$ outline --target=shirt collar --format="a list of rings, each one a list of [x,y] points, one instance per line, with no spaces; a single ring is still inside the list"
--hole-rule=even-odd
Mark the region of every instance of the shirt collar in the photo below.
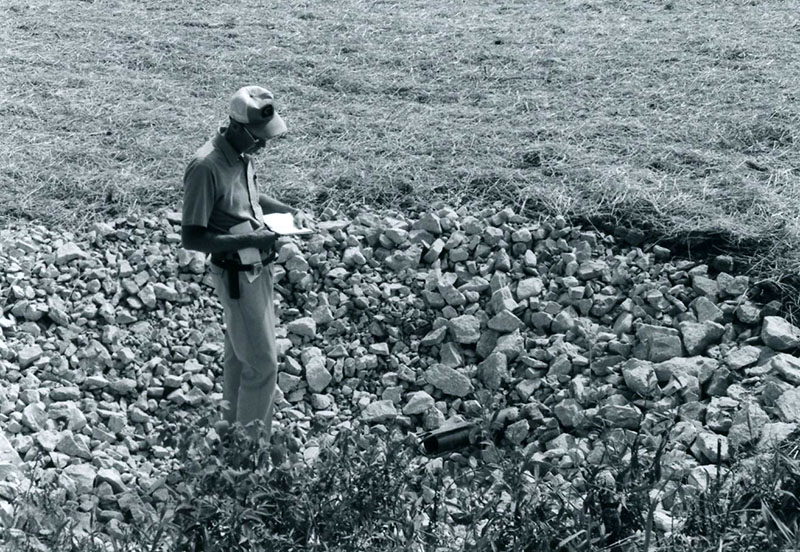
[[[215,146],[220,150],[221,150],[230,165],[235,165],[242,161],[249,162],[249,157],[245,155],[240,155],[227,140],[224,135],[224,133],[227,127],[221,127],[214,139]]]

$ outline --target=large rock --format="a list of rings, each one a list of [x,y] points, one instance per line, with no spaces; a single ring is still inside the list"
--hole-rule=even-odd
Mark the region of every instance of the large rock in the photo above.
[[[362,411],[361,416],[364,421],[371,423],[379,423],[394,420],[398,414],[393,402],[390,400],[379,400],[371,403]]]
[[[57,265],[62,265],[79,258],[85,258],[89,256],[83,249],[73,242],[67,242],[60,246],[56,251],[56,256],[55,260]]]
[[[674,358],[654,364],[654,369],[659,382],[664,383],[669,381],[674,374],[681,373],[687,374],[698,378],[699,382],[703,384],[710,379],[719,366],[719,362],[713,359],[701,356],[695,356],[693,357],[678,357]]]
[[[481,336],[480,327],[480,321],[475,315],[462,315],[449,320],[449,329],[454,342],[462,344],[472,344],[477,343]]]
[[[789,423],[795,423],[800,422],[800,388],[794,388],[784,392],[776,401],[776,409],[782,421]]]
[[[72,464],[63,469],[63,473],[70,477],[76,485],[76,490],[79,495],[92,492],[97,474],[96,469],[91,465],[87,463],[81,463],[79,464]]]
[[[762,348],[750,345],[745,345],[731,350],[726,354],[725,359],[731,370],[738,370],[754,364],[758,361],[761,354]]]
[[[770,418],[756,402],[750,401],[746,401],[735,413],[732,420],[732,424],[728,432],[728,439],[730,444],[734,449],[750,443],[759,439],[763,428],[766,424],[770,422]]]
[[[651,362],[637,359],[631,359],[624,364],[622,368],[622,374],[627,387],[639,395],[648,398],[653,397],[659,392],[658,382],[655,371]]]
[[[499,336],[497,339],[493,352],[504,354],[508,360],[513,360],[525,352],[525,341],[520,331],[515,329],[513,332]]]
[[[643,324],[638,330],[636,335],[639,342],[635,351],[638,357],[655,362],[660,362],[682,356],[683,350],[681,339],[678,330],[666,327]]]
[[[473,392],[473,386],[468,377],[462,373],[441,364],[434,364],[425,372],[424,377],[427,382],[448,395],[459,397],[463,397]]]
[[[683,338],[683,344],[688,354],[693,356],[704,353],[709,346],[719,340],[722,336],[724,332],[724,327],[716,322],[708,321],[701,323],[697,323],[687,321],[679,323],[679,328]]]
[[[434,406],[435,400],[426,391],[417,391],[416,392],[410,393],[402,410],[404,415],[409,415],[422,414]]]
[[[305,368],[305,375],[309,388],[316,393],[321,393],[332,381],[333,377],[326,367],[324,358],[320,356],[312,356],[307,362]]]
[[[635,406],[631,405],[604,404],[599,410],[599,414],[602,419],[609,424],[610,427],[629,429],[634,430],[638,429],[642,418],[642,414]]]
[[[18,353],[18,362],[21,369],[27,368],[42,357],[43,351],[41,347],[37,344],[22,348]]]
[[[776,316],[765,316],[763,322],[761,336],[762,341],[769,347],[777,351],[785,351],[794,349],[800,346],[800,329],[790,323],[783,318]]]
[[[312,338],[316,337],[316,333],[317,329],[315,320],[310,316],[308,317],[302,317],[287,324],[287,330],[291,333],[304,337]]]
[[[697,460],[701,462],[715,464],[719,462],[725,462],[730,459],[728,438],[726,436],[707,431],[701,431],[698,435],[693,444],[691,450]]]
[[[19,474],[22,467],[23,462],[19,455],[6,437],[4,433],[0,432],[0,473],[4,473],[13,472]]]
[[[517,285],[516,293],[518,301],[522,301],[531,297],[536,297],[540,295],[544,289],[544,285],[541,279],[537,277],[532,277],[520,281]]]
[[[769,362],[772,372],[778,375],[784,380],[795,386],[800,386],[800,358],[794,356],[786,353],[780,353],[771,358]]]
[[[758,450],[768,450],[783,443],[788,438],[797,432],[799,427],[797,423],[775,422],[768,422],[762,427],[761,436],[757,445]]]
[[[491,354],[483,361],[478,365],[478,378],[488,389],[498,389],[509,376],[507,366],[507,360],[505,354],[498,352]]]

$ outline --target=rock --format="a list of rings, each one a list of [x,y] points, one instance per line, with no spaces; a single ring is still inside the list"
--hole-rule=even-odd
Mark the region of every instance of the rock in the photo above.
[[[713,301],[716,301],[719,290],[718,285],[716,281],[702,274],[695,274],[692,278],[692,288],[697,294],[706,296]]]
[[[722,336],[724,332],[724,327],[718,323],[709,321],[702,323],[697,323],[687,321],[679,323],[679,328],[683,338],[683,344],[688,354],[693,356],[701,354],[712,344],[719,340]]]
[[[56,257],[55,259],[56,265],[64,265],[75,259],[88,257],[88,254],[76,244],[72,242],[67,242],[60,246],[56,251]]]
[[[304,337],[312,338],[316,337],[317,326],[313,318],[309,316],[310,317],[302,317],[291,322],[286,325],[287,331],[294,334]]]
[[[690,470],[688,478],[688,484],[701,492],[706,492],[719,481],[719,484],[726,480],[730,469],[724,466],[708,465],[695,466]]]
[[[492,317],[488,322],[488,327],[493,330],[503,333],[509,333],[524,327],[524,323],[519,318],[509,311],[505,310]]]
[[[776,422],[769,422],[763,425],[761,432],[761,436],[757,445],[757,450],[768,450],[773,447],[781,444],[788,438],[798,431],[798,424],[794,423]]]
[[[512,311],[517,308],[518,304],[514,299],[510,289],[506,285],[493,292],[490,302],[491,311],[495,313],[500,313],[504,311]]]
[[[505,354],[498,352],[491,354],[483,361],[478,365],[478,370],[477,375],[479,380],[489,389],[499,389],[502,384],[509,376],[507,366],[507,360]]]
[[[10,442],[9,442],[4,433],[0,432],[0,472],[6,473],[9,472],[13,472],[19,474],[23,464],[23,462],[19,455]]]
[[[761,309],[754,305],[748,302],[745,302],[737,307],[735,311],[735,315],[738,320],[744,324],[753,325],[757,324],[761,319]]]
[[[457,289],[449,282],[440,282],[438,286],[438,291],[446,303],[451,306],[456,307],[462,306],[466,304],[467,300],[464,294]]]
[[[393,402],[390,400],[379,400],[371,403],[362,411],[361,416],[363,420],[369,423],[379,423],[394,420],[398,414]]]
[[[413,269],[417,267],[421,258],[422,250],[419,246],[415,245],[408,248],[408,249],[394,252],[388,257],[384,261],[388,267],[396,272],[408,269]]]
[[[629,429],[634,430],[638,429],[642,417],[641,413],[636,407],[629,405],[606,404],[599,408],[599,416],[612,427]]]
[[[421,414],[427,411],[434,406],[434,398],[424,391],[417,391],[409,394],[405,405],[402,410],[403,414],[408,415],[412,415]]]
[[[353,267],[354,266],[361,266],[366,265],[367,261],[360,248],[355,246],[346,248],[342,256],[342,262],[347,266]]]
[[[441,363],[452,368],[462,366],[464,362],[461,346],[455,343],[447,342],[441,346],[440,351],[439,359]]]
[[[701,431],[698,435],[690,449],[697,460],[703,462],[715,464],[719,462],[725,462],[730,459],[729,450],[728,437],[707,431]]]
[[[52,430],[43,430],[35,433],[35,439],[43,451],[50,452],[54,451],[62,436],[60,432]]]
[[[101,468],[97,471],[96,478],[97,483],[108,483],[115,493],[121,493],[127,491],[127,487],[124,483],[121,475],[117,469],[113,468]]]
[[[33,431],[39,431],[43,429],[48,417],[44,409],[40,403],[32,403],[25,406],[22,413],[21,423]]]
[[[418,229],[427,231],[436,236],[442,234],[441,220],[435,213],[424,213],[421,218],[412,224],[412,229]]]
[[[108,388],[118,396],[123,396],[133,394],[136,390],[137,385],[136,380],[129,378],[120,378],[109,382]]]
[[[522,419],[510,424],[506,429],[504,434],[508,441],[515,445],[519,445],[527,438],[530,431],[530,425],[527,419]]]
[[[682,356],[683,352],[682,344],[678,330],[666,327],[643,324],[639,329],[636,335],[640,343],[637,356],[653,362],[660,362]]]
[[[76,457],[88,460],[92,460],[92,455],[87,445],[71,431],[68,430],[63,433],[61,438],[55,446],[55,450],[62,452],[72,457]]]
[[[657,378],[660,383],[664,383],[669,381],[671,377],[678,373],[688,374],[697,378],[702,385],[711,378],[719,366],[719,362],[713,359],[701,356],[695,356],[693,357],[678,357],[657,363],[653,365]]]
[[[424,374],[425,381],[446,394],[459,397],[463,397],[473,392],[473,387],[468,377],[461,373],[453,369],[440,364],[434,364]]]
[[[694,300],[691,305],[695,312],[699,323],[712,322],[722,323],[724,316],[723,311],[706,296],[701,296]]]
[[[715,371],[709,381],[705,392],[710,396],[715,397],[719,397],[725,395],[729,386],[733,383],[734,379],[732,374],[726,367],[722,366]]]
[[[761,355],[761,348],[750,345],[745,345],[731,350],[725,355],[725,361],[731,370],[739,370],[756,363]]]
[[[568,308],[559,312],[552,321],[551,330],[554,333],[565,333],[572,329],[576,326],[576,319]]]
[[[325,364],[324,358],[317,356],[311,358],[306,364],[305,368],[306,372],[306,380],[310,389],[316,393],[320,393],[329,385],[333,378],[333,377],[326,367]]]
[[[150,309],[155,309],[157,305],[157,299],[155,293],[155,287],[149,283],[142,288],[141,288],[137,295],[141,302],[144,306]]]
[[[26,369],[43,356],[43,349],[38,345],[31,345],[23,348],[18,352],[17,359],[21,369]]]
[[[728,432],[728,439],[731,447],[737,448],[759,439],[764,426],[770,422],[770,418],[756,402],[747,401],[736,411],[733,417],[731,426]]]
[[[139,523],[144,523],[149,517],[149,513],[144,503],[137,492],[127,491],[120,496],[117,502],[121,509],[129,513],[134,522]]]
[[[544,285],[541,279],[536,277],[532,277],[519,281],[516,291],[517,296],[517,300],[521,301],[533,297],[538,297],[542,292],[544,288]]]
[[[800,345],[800,329],[790,323],[783,318],[775,316],[766,316],[763,321],[761,336],[762,341],[769,347],[777,351],[785,351],[793,349]]]
[[[608,267],[604,261],[600,260],[588,260],[581,263],[575,275],[582,280],[591,280],[600,277]]]
[[[96,470],[92,465],[84,463],[79,464],[72,464],[64,468],[63,473],[70,477],[74,482],[76,486],[76,494],[79,495],[87,494],[92,492],[97,474]]]
[[[560,424],[566,428],[580,428],[584,426],[586,422],[586,418],[584,408],[574,399],[568,397],[553,407],[553,414],[558,420]]]
[[[431,331],[422,338],[420,345],[428,347],[435,345],[441,344],[444,340],[446,336],[449,326],[445,325]]]
[[[641,396],[648,398],[656,396],[660,390],[658,386],[658,381],[655,370],[652,363],[636,359],[631,359],[624,364],[622,368],[622,373],[625,383],[629,389]]]
[[[493,352],[504,354],[508,360],[513,360],[525,352],[525,344],[524,339],[519,330],[515,330],[512,332],[498,337]]]
[[[78,387],[66,386],[50,389],[49,398],[54,401],[79,401],[82,397],[81,391]]]
[[[776,403],[777,412],[782,422],[793,423],[800,422],[800,388],[794,388],[784,392],[777,400]]]
[[[792,355],[785,353],[780,353],[769,359],[769,365],[773,373],[777,374],[784,380],[795,386],[800,386],[800,359]]]
[[[155,283],[153,286],[153,291],[157,299],[165,300],[172,302],[177,302],[180,297],[177,291],[174,286],[161,283]]]
[[[451,336],[456,343],[463,344],[472,344],[477,343],[481,336],[480,329],[480,322],[478,318],[473,315],[462,315],[449,320],[449,328]]]

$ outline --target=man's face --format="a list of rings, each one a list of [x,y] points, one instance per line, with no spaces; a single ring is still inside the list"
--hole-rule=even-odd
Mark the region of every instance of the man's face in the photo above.
[[[257,154],[264,148],[268,139],[265,133],[265,129],[262,127],[248,127],[246,124],[242,127],[247,135],[251,138],[252,144],[244,153],[251,154]]]

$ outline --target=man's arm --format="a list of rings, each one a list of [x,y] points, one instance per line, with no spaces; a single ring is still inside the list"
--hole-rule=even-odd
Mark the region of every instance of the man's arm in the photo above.
[[[206,227],[193,225],[181,227],[182,245],[184,249],[199,251],[205,253],[224,253],[250,247],[254,247],[264,251],[273,248],[276,238],[275,234],[265,228],[246,234],[219,234],[209,231]]]
[[[264,214],[277,213],[290,213],[294,216],[298,210],[275,199],[262,193],[259,197],[259,203]]]

